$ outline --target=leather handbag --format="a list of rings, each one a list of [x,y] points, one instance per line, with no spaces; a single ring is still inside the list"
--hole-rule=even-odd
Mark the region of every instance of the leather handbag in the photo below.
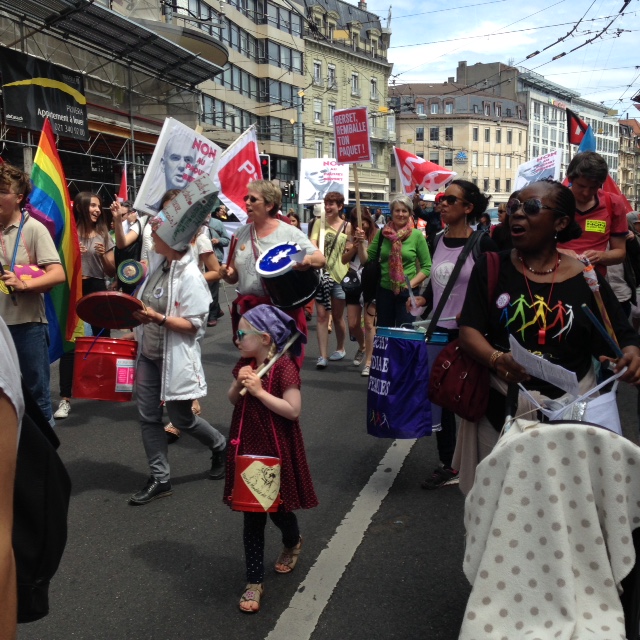
[[[361,273],[361,279],[363,300],[365,304],[369,304],[375,299],[377,290],[381,279],[381,266],[380,262],[381,248],[384,238],[381,231],[379,233],[380,237],[375,260],[370,260],[365,263]]]
[[[458,415],[465,420],[476,422],[486,413],[489,397],[489,369],[474,359],[461,349],[459,339],[456,339],[443,348],[432,365],[429,386],[428,397],[431,402]],[[495,293],[499,270],[499,255],[488,251],[487,255],[488,281],[488,295],[490,303]]]

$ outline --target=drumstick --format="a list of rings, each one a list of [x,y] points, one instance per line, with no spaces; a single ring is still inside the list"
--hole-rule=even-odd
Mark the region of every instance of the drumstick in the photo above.
[[[227,266],[230,264],[233,258],[237,244],[238,241],[235,235],[233,234],[230,241],[229,249],[227,257],[227,263],[226,261]]]
[[[262,378],[275,364],[278,360],[295,342],[301,334],[297,330],[285,345],[283,349],[278,353],[277,353],[266,363],[261,365],[256,371],[258,378]],[[244,396],[247,392],[247,387],[240,389],[239,395]]]

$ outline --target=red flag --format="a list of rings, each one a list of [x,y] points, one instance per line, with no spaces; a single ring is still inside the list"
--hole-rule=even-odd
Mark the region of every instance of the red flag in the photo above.
[[[128,200],[127,177],[127,168],[125,162],[122,172],[121,177],[121,181],[117,197],[117,201],[121,203]]]
[[[568,140],[569,144],[578,145],[582,142],[588,127],[588,126],[579,116],[569,109],[566,109]]]
[[[262,174],[259,156],[259,150],[255,128],[253,126],[248,129],[221,154],[217,177],[219,189],[219,198],[242,223],[246,222],[247,216],[244,204],[244,198],[247,193],[247,186],[250,181],[262,179]]]
[[[398,169],[404,192],[409,195],[413,193],[417,187],[422,187],[430,191],[436,191],[440,188],[447,185],[450,181],[454,179],[457,173],[398,148],[394,146],[394,152]]]

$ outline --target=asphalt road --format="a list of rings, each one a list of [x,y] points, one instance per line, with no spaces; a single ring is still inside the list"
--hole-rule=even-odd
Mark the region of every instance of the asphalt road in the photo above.
[[[19,640],[216,640],[301,639],[323,640],[381,638],[456,640],[470,588],[461,570],[464,547],[463,497],[455,485],[427,493],[418,484],[438,462],[434,437],[416,441],[405,458],[393,441],[368,437],[365,423],[366,381],[348,359],[319,372],[314,368],[318,348],[312,329],[303,374],[303,411],[301,419],[309,462],[321,506],[298,514],[304,539],[302,556],[293,574],[282,577],[270,569],[280,550],[277,529],[268,524],[265,557],[267,570],[262,609],[258,615],[242,615],[236,605],[245,583],[241,528],[242,517],[221,504],[222,482],[208,481],[209,452],[186,435],[170,449],[174,495],[139,508],[127,505],[128,497],[143,486],[149,473],[140,438],[135,405],[76,400],[69,419],[59,422],[60,451],[73,481],[68,545],[60,569],[51,586],[51,614],[41,621],[19,627]],[[238,351],[231,345],[228,312],[216,328],[208,329],[202,352],[210,393],[202,402],[203,415],[226,435],[233,409],[225,397]],[[637,434],[635,390],[623,387],[619,395],[622,419],[630,434]],[[378,468],[386,454],[397,461]],[[57,391],[57,367],[53,367],[52,388]],[[389,492],[379,488],[385,479],[392,480]],[[314,595],[324,590],[328,595],[326,604]],[[348,356],[353,357],[355,344],[348,344]],[[286,623],[291,614],[298,622]]]

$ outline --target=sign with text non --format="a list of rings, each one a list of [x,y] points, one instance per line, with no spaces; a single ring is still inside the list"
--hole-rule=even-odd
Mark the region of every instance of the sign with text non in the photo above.
[[[335,111],[333,119],[336,148],[336,161],[341,164],[348,164],[368,162],[372,162],[372,153],[370,139],[367,107],[357,107]]]

